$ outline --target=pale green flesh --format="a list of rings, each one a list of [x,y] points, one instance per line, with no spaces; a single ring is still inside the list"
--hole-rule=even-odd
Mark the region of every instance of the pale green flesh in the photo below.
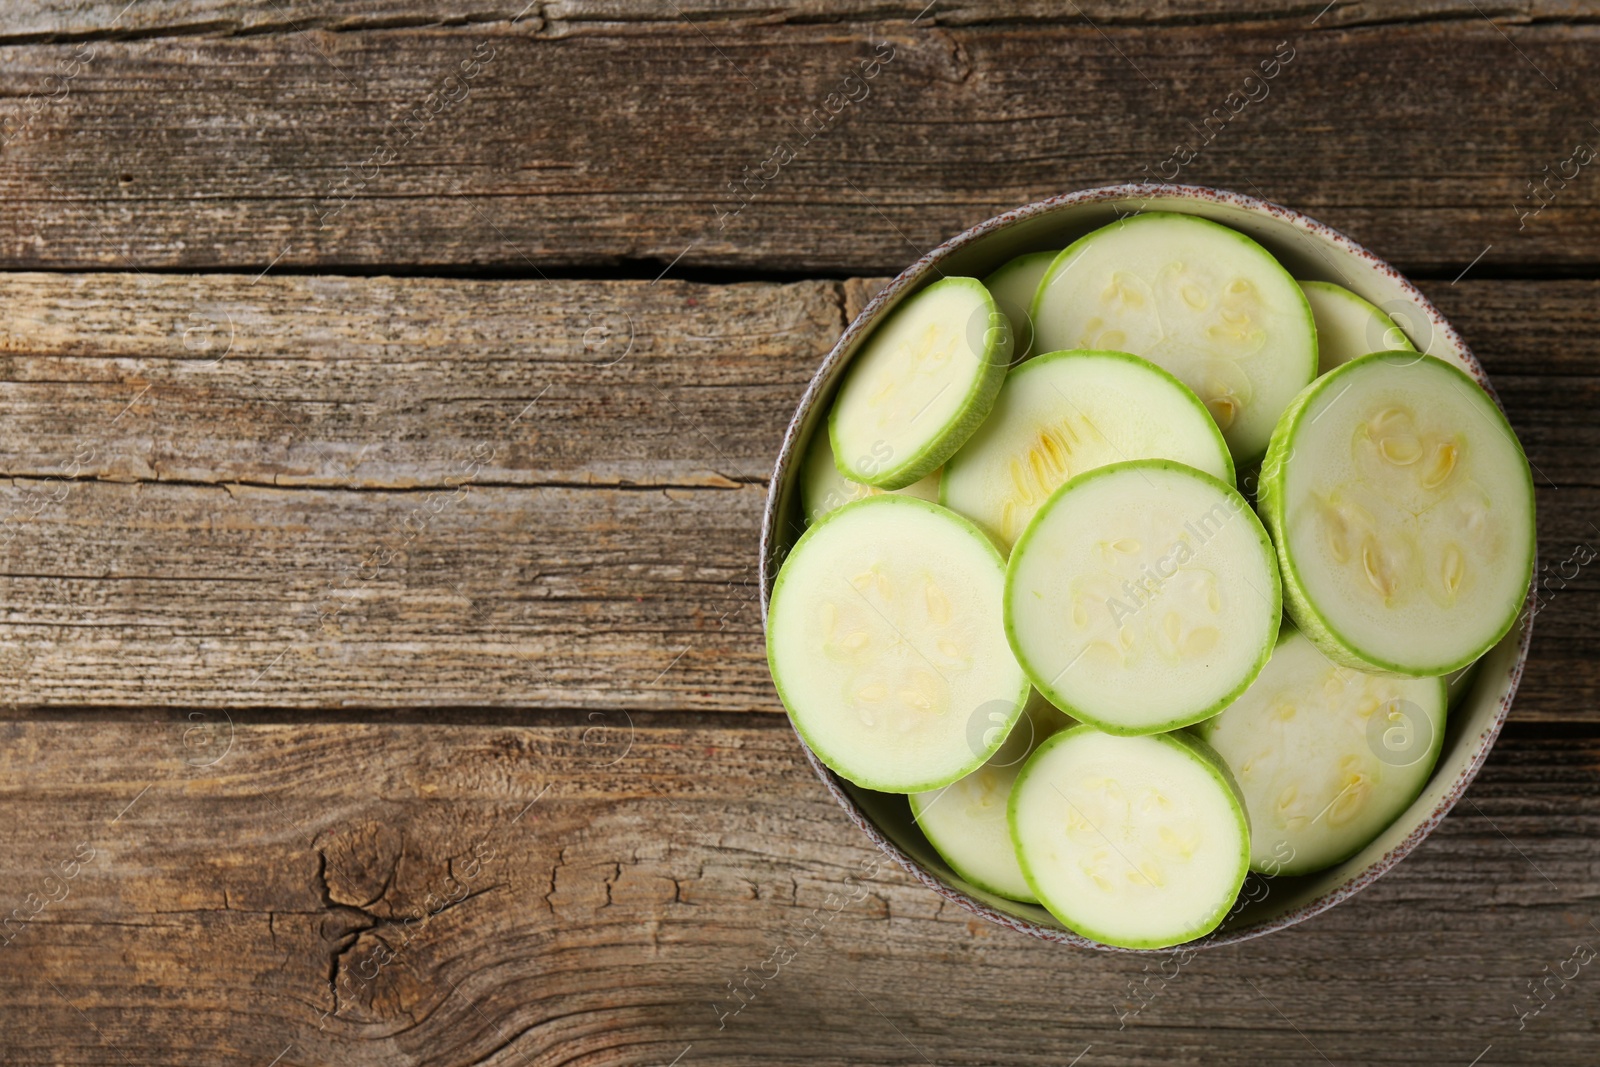
[[[1034,332],[1031,317],[1031,305],[1038,286],[1057,254],[1053,251],[1027,254],[1013,259],[985,278],[984,283],[993,296],[1000,311],[1005,314],[1012,327],[1014,339],[1014,361],[1026,360],[1037,351],[1033,345]]]
[[[1030,754],[1049,736],[1073,723],[1036,692],[996,753],[981,767],[947,787],[908,796],[913,816],[929,841],[957,874],[980,889],[1014,900],[1037,903],[1022,874],[1008,828],[1007,809],[1011,788]]]
[[[972,732],[974,719],[1010,728],[1029,693],[1026,680],[1005,643],[1001,612],[1004,564],[983,533],[949,510],[908,496],[885,495],[848,505],[824,517],[801,537],[781,568],[770,599],[767,636],[769,665],[779,694],[802,738],[824,763],[855,784],[887,792],[919,792],[949,784],[983,764],[1004,739],[1006,730]]]
[[[1132,734],[1171,730],[1213,715],[1249,684],[1269,656],[1280,622],[1281,595],[1269,541],[1248,504],[1229,486],[1191,468],[1165,461],[1140,461],[1101,467],[1069,482],[1041,509],[1011,554],[1006,585],[1006,628],[1014,652],[1036,687],[1066,713],[1111,732]]]
[[[838,471],[846,478],[885,489],[904,488],[932,472],[963,444],[987,415],[1006,372],[1012,349],[1011,330],[986,289],[974,278],[944,278],[908,298],[879,325],[856,354],[830,411],[829,432]]]
[[[987,420],[946,465],[940,491],[942,503],[973,520],[1007,550],[1047,498],[1071,477],[1106,464],[1125,460],[1158,458],[1179,461],[1231,483],[1234,476],[1232,461],[1219,431],[1193,393],[1169,374],[1140,358],[1121,353],[1079,351],[1044,354],[1014,369],[1008,377]]]
[[[1377,307],[1344,287],[1329,282],[1301,281],[1300,285],[1310,306],[1316,326],[1319,358],[1318,375],[1324,374],[1363,355],[1384,350],[1416,350],[1414,346],[1394,320]]]
[[[846,479],[837,471],[828,434],[824,428],[813,434],[802,464],[800,486],[802,506],[808,523],[814,523],[828,513],[853,501],[888,492],[912,496],[929,501],[936,501],[939,493],[939,475],[937,471],[902,489],[889,491]]]
[[[1280,427],[1262,470],[1262,512],[1274,532],[1290,615],[1327,656],[1347,665],[1416,676],[1437,676],[1462,668],[1495,644],[1512,626],[1526,598],[1534,550],[1534,505],[1531,475],[1520,447],[1497,408],[1470,378],[1437,358],[1377,353],[1338,368],[1298,399]]]
[[[1307,874],[1343,861],[1371,842],[1415,799],[1431,774],[1442,744],[1445,722],[1445,684],[1440,678],[1420,679],[1368,673],[1333,663],[1302,633],[1286,629],[1266,667],[1247,691],[1221,713],[1194,728],[1225,760],[1244,796],[1252,830],[1251,867],[1269,874]]]
[[[1250,833],[1240,799],[1223,770],[1199,743],[1178,734],[1118,738],[1081,725],[1053,736],[1032,756],[1013,789],[1009,812],[1013,841],[1027,882],[1040,902],[1068,928],[1105,944],[1134,948],[1164,947],[1201,937],[1219,924],[1236,897],[1247,872]]]
[[[1133,352],[1163,367],[1192,388],[1216,420],[1237,463],[1249,463],[1262,454],[1280,413],[1317,372],[1317,344],[1312,314],[1298,283],[1259,245],[1242,234],[1200,218],[1169,213],[1145,213],[1112,224],[1077,241],[1061,253],[1038,290],[1032,309],[1037,349],[1093,348]]]

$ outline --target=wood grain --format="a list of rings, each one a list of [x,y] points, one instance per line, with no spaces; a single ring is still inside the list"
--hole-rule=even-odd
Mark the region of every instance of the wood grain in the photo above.
[[[1600,826],[1598,742],[1510,733],[1461,807],[1417,853],[1356,899],[1281,935],[1200,954],[1167,983],[1156,960],[1055,948],[989,925],[939,899],[878,857],[816,783],[787,728],[548,723],[533,728],[236,724],[226,753],[185,742],[220,724],[175,717],[120,724],[14,723],[0,727],[2,899],[32,921],[11,921],[0,990],[18,1024],[0,1031],[5,1061],[71,1063],[483,1064],[796,1063],[1066,1064],[1092,1045],[1082,1064],[1321,1062],[1312,1046],[1336,1063],[1466,1063],[1492,1043],[1495,1063],[1579,1063],[1596,1038],[1595,991],[1575,980],[1520,1031],[1512,1008],[1533,980],[1599,937],[1592,841]],[[773,978],[778,947],[794,952]],[[1136,984],[1150,1002],[1134,1014]]]
[[[777,7],[763,0],[689,1],[664,7],[641,0],[538,0],[524,4],[457,3],[446,7],[417,0],[288,0],[262,5],[243,0],[144,0],[132,5],[116,0],[36,0],[15,6],[4,16],[4,39],[27,41],[79,37],[217,35],[314,29],[341,32],[408,27],[514,22],[539,27],[548,33],[570,32],[591,23],[639,23],[706,20],[725,25],[910,20],[931,25],[965,25],[1013,22],[1148,25],[1246,21],[1317,16],[1316,25],[1325,29],[1382,22],[1490,18],[1505,25],[1583,19],[1586,6],[1563,0],[1400,0],[1384,4],[1341,2],[1322,9],[1301,0],[1254,0],[1245,4],[1211,0],[1147,0],[1137,3],[1085,0],[1073,10],[1039,0],[1008,0],[998,3],[940,1],[936,4],[849,0],[808,0]]]
[[[1600,113],[1590,78],[1600,27],[1544,20],[1578,8],[1527,9],[1531,24],[1501,27],[1454,4],[1404,9],[1442,17],[1336,28],[1317,19],[1317,4],[1263,8],[1257,21],[1218,23],[1191,6],[1140,5],[1129,17],[1171,10],[1170,25],[987,21],[975,8],[916,22],[909,6],[826,9],[824,21],[777,22],[746,7],[739,20],[634,18],[638,7],[540,7],[513,23],[514,10],[461,9],[431,27],[380,3],[353,9],[349,33],[318,4],[300,21],[276,3],[254,9],[259,33],[237,25],[239,4],[198,9],[184,34],[160,36],[174,5],[127,16],[135,36],[51,42],[52,6],[19,21],[0,86],[7,167],[0,171],[0,266],[15,268],[347,269],[373,272],[625,270],[652,277],[664,266],[846,274],[890,271],[972,224],[1017,205],[1073,189],[1174,172],[1165,163],[1284,41],[1295,57],[1238,115],[1177,174],[1177,180],[1233,188],[1295,206],[1349,232],[1404,268],[1453,275],[1481,254],[1480,272],[1593,268],[1600,243],[1600,184],[1583,175],[1556,187],[1552,205],[1522,225],[1525,188],[1595,135],[1583,117]],[[888,59],[848,105],[833,91],[875,54]],[[763,173],[743,188],[756,197],[741,211],[729,185]],[[1354,18],[1385,18],[1367,5],[1350,5]],[[769,163],[786,140],[795,158]]]
[[[757,524],[779,435],[805,382],[844,325],[834,283],[731,285],[442,282],[316,278],[57,277],[0,276],[0,300],[10,311],[1,387],[8,483],[0,483],[4,664],[12,706],[79,704],[279,705],[309,708],[451,705],[772,710],[755,588]]]
[[[483,486],[610,485],[729,489],[766,479],[801,391],[845,326],[838,284],[823,281],[788,284],[697,285],[678,282],[519,282],[386,278],[0,274],[5,333],[0,340],[0,401],[5,411],[5,475],[376,489],[434,488],[462,481],[464,464],[478,460],[472,481]]]
[[[47,706],[360,708],[477,707],[781,712],[767,677],[754,563],[766,480],[788,417],[814,367],[880,280],[732,285],[221,276],[0,274],[0,303],[10,314],[0,364],[0,547],[0,651],[12,715]],[[1600,549],[1600,486],[1594,474],[1597,345],[1587,321],[1600,287],[1591,281],[1466,282],[1426,286],[1485,359],[1537,469],[1547,596],[1515,715],[1531,720],[1594,722],[1600,675],[1592,659],[1600,584],[1590,569],[1563,565],[1580,545]]]
[[[759,485],[715,491],[460,488],[422,491],[339,493],[230,486],[23,482],[0,495],[25,510],[29,492],[47,505],[35,520],[17,527],[0,580],[9,704],[349,707],[398,707],[463,705],[771,710],[776,706],[766,672],[755,583],[756,525],[765,494]]]
[[[1011,2],[516,0],[28,0],[0,20],[0,864],[0,1060],[8,1064],[541,1067],[641,1064],[1578,1064],[1593,1060],[1600,1016],[1591,982],[1548,977],[1599,935],[1600,579],[1574,553],[1600,548],[1597,397],[1600,187],[1587,169],[1528,218],[1527,184],[1600,135],[1595,9],[1565,0]],[[1187,965],[1053,948],[976,920],[886,864],[815,781],[770,689],[756,597],[756,530],[780,436],[810,373],[887,274],[974,222],[1045,195],[1151,174],[1286,40],[1296,57],[1178,176],[1289,203],[1351,234],[1423,281],[1485,362],[1537,472],[1545,597],[1513,718],[1469,796],[1412,857],[1352,901],[1280,935],[1199,955]],[[814,138],[795,131],[878,48],[893,55]],[[786,140],[805,142],[744,208],[730,190]]]

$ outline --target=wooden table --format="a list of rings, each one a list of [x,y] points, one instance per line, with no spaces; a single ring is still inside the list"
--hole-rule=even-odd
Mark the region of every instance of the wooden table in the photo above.
[[[1600,939],[1600,579],[1580,561],[1599,547],[1600,172],[1570,163],[1576,144],[1600,145],[1597,8],[1561,0],[1080,4],[830,0],[649,5],[629,0],[482,0],[30,0],[0,13],[0,307],[4,307],[0,781],[0,1059],[9,1064],[1121,1064],[1600,1063],[1600,969],[1550,980]],[[1144,959],[1049,947],[974,919],[881,862],[806,767],[766,675],[756,583],[757,521],[782,429],[816,363],[882,278],[969,224],[1049,194],[1176,171],[1177,180],[1233,188],[1297,207],[1349,233],[1415,277],[1483,359],[1536,468],[1547,596],[1512,719],[1470,794],[1416,854],[1355,900],[1285,933],[1200,955],[1174,975]],[[1270,81],[1244,80],[1287,49]]]

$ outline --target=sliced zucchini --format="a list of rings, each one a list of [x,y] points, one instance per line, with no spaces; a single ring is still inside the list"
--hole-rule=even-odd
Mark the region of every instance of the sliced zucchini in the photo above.
[[[1260,457],[1282,410],[1317,372],[1317,341],[1312,313],[1300,287],[1266,250],[1246,235],[1205,219],[1176,213],[1154,212],[1128,217],[1088,234],[1061,252],[1040,286],[1032,307],[1036,344],[1043,351],[1077,348],[1129,351],[1162,366],[1194,390],[1216,420],[1237,463],[1245,465]]]
[[[1317,281],[1301,281],[1300,285],[1310,306],[1316,326],[1318,346],[1318,375],[1323,374],[1360,356],[1384,350],[1416,351],[1415,346],[1390,316],[1350,290],[1336,284]]]
[[[1360,851],[1413,802],[1427,782],[1443,745],[1447,688],[1443,678],[1418,679],[1368,673],[1332,663],[1304,634],[1286,627],[1270,661],[1250,688],[1223,712],[1193,728],[1225,760],[1242,792],[1252,828],[1251,869],[1289,875],[1307,874],[1340,863]]]
[[[1068,928],[1104,944],[1132,948],[1160,948],[1202,937],[1222,922],[1242,886],[1250,858],[1250,827],[1238,790],[1222,761],[1200,741],[1181,733],[1135,737],[1113,737],[1084,724],[1046,739],[1027,763],[1012,790],[1008,820],[1024,877],[1038,900]]]
[[[1040,692],[1065,713],[1115,734],[1142,734],[1175,729],[1214,715],[1248,687],[1270,655],[1280,624],[1281,590],[1270,543],[1256,515],[1232,487],[1201,471],[1163,459],[1106,465],[1070,480],[1041,508],[1012,551],[1005,588],[1005,628],[1016,658]]]
[[[1302,393],[1283,417],[1262,468],[1261,509],[1276,542],[1289,614],[1325,655],[1346,666],[1423,677],[1441,676],[1466,666],[1490,648],[1513,627],[1528,593],[1534,555],[1534,497],[1530,470],[1523,451],[1500,410],[1468,375],[1435,357],[1378,352],[1342,365]]]
[[[1234,477],[1233,463],[1219,430],[1193,393],[1169,373],[1136,356],[1117,352],[1069,351],[1043,354],[1011,371],[987,420],[944,468],[940,502],[978,523],[1007,550],[1050,494],[1075,475],[1112,462],[1151,458],[1175,459],[1231,483]]]
[[[829,433],[838,470],[846,478],[887,490],[907,487],[935,470],[966,441],[988,414],[1009,365],[1013,341],[1009,324],[982,283],[972,278],[944,278],[906,299],[872,334],[854,358],[829,414]]]
[[[848,503],[886,492],[874,487],[846,479],[837,471],[828,434],[824,431],[813,434],[802,463],[800,486],[802,506],[808,522],[814,523],[824,515]],[[935,471],[909,486],[893,492],[935,502],[939,493],[939,472]]]
[[[996,270],[983,280],[996,302],[999,309],[1011,324],[1014,338],[1013,363],[1028,359],[1034,353],[1033,342],[1034,332],[1031,317],[1031,305],[1039,284],[1057,254],[1054,250],[1028,254],[1015,258]]]
[[[1073,723],[1035,692],[999,749],[984,765],[952,784],[933,791],[912,794],[908,797],[914,818],[932,845],[960,877],[985,891],[1014,900],[1037,903],[1022,874],[1008,829],[1007,808],[1012,785],[1030,754],[1049,736]]]
[[[804,533],[781,567],[770,598],[767,631],[769,668],[796,731],[825,764],[859,786],[905,794],[942,787],[975,770],[1001,745],[1024,705],[1030,688],[1005,643],[1001,612],[1004,566],[994,546],[976,527],[947,509],[909,496],[881,495],[832,511]],[[968,725],[980,711],[996,727],[972,741]]]

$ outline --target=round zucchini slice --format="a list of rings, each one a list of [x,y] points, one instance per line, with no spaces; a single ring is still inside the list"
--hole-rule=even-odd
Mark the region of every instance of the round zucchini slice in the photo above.
[[[976,527],[947,509],[912,497],[885,494],[832,511],[804,533],[781,567],[769,601],[767,640],[769,666],[779,695],[798,734],[828,767],[860,786],[892,793],[918,792],[945,786],[982,765],[1004,740],[1029,694],[1026,679],[1006,644],[1000,611],[1005,569],[996,548]],[[973,740],[969,725],[979,716],[994,726]]]
[[[984,765],[950,785],[937,790],[911,794],[908,799],[915,820],[932,845],[958,875],[978,888],[1000,896],[1028,903],[1038,903],[1024,879],[1012,843],[1007,820],[1007,808],[1012,786],[1030,754],[1049,736],[1073,723],[1034,691],[1023,713],[999,748]]]
[[[1314,319],[1301,287],[1263,247],[1240,232],[1195,216],[1153,211],[1124,219],[1092,232],[1061,252],[1040,286],[1032,308],[1036,346],[1045,351],[1078,348],[1130,351],[1162,366],[1190,387],[1213,415],[1239,465],[1258,460],[1283,409],[1315,375],[1318,361]]]
[[[1444,675],[1466,666],[1498,642],[1513,627],[1528,593],[1535,547],[1533,484],[1522,448],[1498,407],[1468,375],[1441,360],[1413,354],[1375,353],[1342,365],[1304,391],[1284,415],[1262,468],[1260,503],[1278,551],[1289,615],[1328,658],[1347,666],[1421,677]]]
[[[1223,762],[1200,741],[1181,733],[1135,737],[1112,736],[1085,725],[1069,729],[1046,740],[1029,760],[1013,788],[1009,810],[1011,832],[1024,877],[1039,901],[1069,929],[1105,944],[1130,948],[1160,948],[1200,938],[1220,925],[1237,896],[1248,870],[1251,831],[1239,792]]]
[[[1014,653],[1036,688],[1065,713],[1114,734],[1141,734],[1172,730],[1213,716],[1246,689],[1269,658],[1281,620],[1281,590],[1271,545],[1255,513],[1232,487],[1205,473],[1172,461],[1148,460],[1106,465],[1070,480],[1041,508],[1012,551],[1006,579],[1004,624]]]
[[[829,433],[838,470],[846,478],[884,489],[898,489],[912,484],[942,465],[980,425],[992,406],[1009,364],[1013,342],[1010,326],[986,288],[977,279],[953,277],[940,280],[908,298],[880,324],[854,358],[829,414]]]
[[[1310,306],[1316,326],[1318,346],[1318,375],[1324,374],[1360,356],[1384,350],[1415,351],[1413,343],[1389,315],[1357,294],[1337,284],[1317,281],[1301,281],[1300,285]]]
[[[801,503],[808,523],[814,523],[828,513],[850,502],[881,494],[887,491],[847,479],[840,474],[835,463],[828,434],[824,431],[813,434],[803,460],[800,477]],[[911,485],[893,492],[935,502],[939,493],[939,473],[935,471]]]
[[[1251,868],[1265,873],[1295,875],[1315,872],[1346,860],[1366,846],[1414,801],[1429,779],[1443,744],[1447,689],[1443,678],[1417,679],[1363,672],[1331,662],[1300,632],[1286,627],[1270,661],[1249,689],[1223,712],[1193,728],[1225,760],[1242,792],[1252,828]]]
[[[1027,254],[1013,259],[986,277],[983,281],[1012,327],[1014,342],[1013,362],[1021,362],[1034,354],[1031,304],[1040,282],[1058,253],[1054,250]]]
[[[943,504],[970,518],[1008,550],[1046,498],[1073,476],[1112,462],[1153,458],[1171,459],[1194,467],[1230,483],[1234,480],[1234,466],[1219,430],[1193,393],[1169,373],[1137,356],[1116,352],[1068,351],[1042,354],[1010,372],[988,419],[946,465],[940,491]]]

